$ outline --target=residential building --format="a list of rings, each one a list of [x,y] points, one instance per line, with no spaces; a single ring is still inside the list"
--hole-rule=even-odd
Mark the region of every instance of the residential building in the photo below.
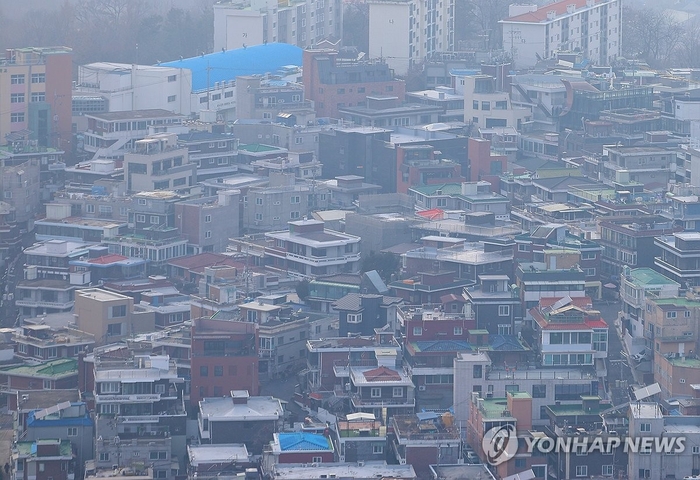
[[[420,64],[434,53],[453,51],[455,46],[454,31],[455,14],[453,2],[432,3],[418,0],[400,3],[380,0],[369,3],[369,57],[374,58],[387,58],[389,66],[399,75],[406,75],[412,67]]]
[[[692,447],[672,455],[666,454],[654,449],[650,452],[644,448],[634,452],[629,452],[627,470],[629,476],[642,479],[651,478],[664,478],[672,476],[680,478],[700,474],[700,470],[694,460],[697,451],[695,447],[700,439],[698,437],[699,417],[682,415],[681,416],[663,415],[660,404],[649,402],[633,402],[630,406],[628,415],[629,421],[629,436],[635,438],[640,437],[667,438],[672,441],[679,437],[684,438],[687,445]]]
[[[329,204],[330,206],[344,208],[352,207],[359,198],[360,195],[370,195],[379,193],[382,188],[378,185],[370,184],[364,182],[364,177],[356,175],[341,175],[332,180],[325,181],[327,187],[330,191],[331,197]]]
[[[197,179],[202,180],[234,172],[237,164],[239,139],[227,133],[219,133],[203,131],[191,131],[191,132],[178,135],[178,145],[186,147],[188,151],[188,160],[197,166]]]
[[[242,194],[244,206],[242,221],[242,228],[250,232],[269,232],[277,230],[287,225],[290,221],[303,219],[313,210],[326,208],[330,200],[330,191],[321,184],[314,182],[297,183],[294,174],[289,173],[271,172],[266,186],[252,187]]]
[[[338,461],[352,463],[374,461],[382,461],[386,459],[386,429],[382,424],[381,420],[376,419],[372,413],[350,413],[337,419],[332,431],[334,446],[338,454]]]
[[[374,95],[393,95],[404,99],[405,91],[405,81],[394,79],[394,72],[383,58],[367,59],[354,49],[332,50],[328,49],[320,50],[305,49],[303,53],[303,70],[302,81],[306,98],[314,102],[315,111],[318,117],[339,118],[339,108],[344,107],[360,106],[366,102],[366,97]]]
[[[78,384],[78,363],[76,359],[70,358],[64,358],[62,359],[57,359],[32,365],[17,365],[0,369],[0,384],[5,385],[5,389],[11,394],[15,393],[19,390],[63,390],[76,388]]]
[[[0,91],[2,98],[0,102],[0,144],[5,144],[8,140],[7,134],[29,130],[31,140],[36,140],[38,145],[68,151],[72,150],[72,111],[71,94],[73,63],[72,48],[58,46],[50,47],[34,47],[6,49],[4,57],[0,61],[2,72],[0,79]]]
[[[619,291],[622,304],[621,317],[624,329],[633,337],[640,338],[644,336],[644,313],[646,297],[651,296],[659,299],[679,297],[680,284],[650,268],[646,267],[633,269],[625,267],[622,272]]]
[[[185,133],[190,129],[182,124],[184,117],[166,110],[155,109],[118,112],[98,113],[85,115],[88,121],[87,131],[83,132],[83,150],[95,158],[110,158],[119,159],[123,158],[125,153],[135,148],[135,142],[157,133],[173,133],[178,134]]]
[[[505,127],[515,127],[519,132],[524,122],[530,122],[532,113],[530,108],[523,108],[512,104],[509,93],[497,85],[496,78],[490,75],[480,74],[473,74],[456,77],[464,94],[464,121],[478,127],[484,128]]]
[[[255,119],[273,121],[271,120],[286,122],[290,125],[305,125],[314,120],[315,116],[313,103],[304,99],[304,90],[297,82],[289,83],[279,80],[264,81],[260,76],[238,76],[236,80],[236,116],[240,119]]]
[[[258,374],[259,368],[258,346],[259,342],[256,323],[236,322],[206,318],[194,318],[192,322],[191,384],[190,401],[193,407],[197,406],[200,400],[209,397],[220,397],[230,390],[245,390],[255,396],[259,390]]]
[[[340,118],[359,126],[384,127],[388,128],[402,126],[406,127],[436,123],[442,108],[426,105],[404,103],[403,98],[393,95],[370,95],[366,97],[366,101],[358,106],[346,106],[338,107],[338,114]]]
[[[397,307],[402,302],[400,298],[382,295],[349,293],[332,304],[333,308],[339,312],[340,331],[339,336],[362,335],[372,335],[376,329],[383,329],[386,325],[391,332],[398,330],[397,317]]]
[[[97,349],[94,353],[94,398],[96,415],[95,468],[125,467],[137,470],[147,464],[153,467],[156,478],[171,478],[185,467],[186,414],[184,402],[184,379],[178,376],[176,364],[166,355],[142,355],[128,350],[124,359],[111,357],[108,350]]]
[[[671,235],[661,236],[654,239],[654,245],[660,250],[659,255],[655,257],[654,262],[655,267],[673,280],[677,282],[684,288],[700,284],[700,233],[694,232],[678,232]]]
[[[37,240],[47,240],[58,239],[99,243],[104,238],[112,237],[126,232],[128,224],[126,218],[122,220],[113,220],[98,218],[84,218],[80,216],[72,216],[72,205],[64,203],[58,204],[46,204],[46,217],[35,222],[36,236]],[[100,209],[106,212],[112,210],[112,205],[99,205]],[[111,215],[103,212],[103,216]]]
[[[342,3],[338,0],[316,4],[306,1],[290,1],[279,4],[274,2],[257,0],[243,1],[238,0],[218,3],[214,9],[214,51],[227,50],[277,43],[288,43],[303,48],[313,47],[326,38],[342,38]]]
[[[418,475],[425,475],[429,470],[430,465],[445,463],[446,464],[457,464],[461,456],[461,449],[462,441],[459,430],[454,422],[454,417],[449,411],[441,415],[433,412],[422,412],[417,414],[401,415],[396,415],[391,418],[393,433],[390,437],[391,451],[400,465],[412,465]]]
[[[95,341],[92,335],[70,327],[64,327],[54,328],[49,325],[37,323],[29,323],[25,320],[18,333],[12,337],[16,345],[16,356],[23,359],[38,361],[45,361],[58,358],[77,358],[80,353],[91,351]]]
[[[94,336],[96,345],[102,345],[125,339],[136,333],[143,333],[155,331],[155,315],[151,312],[144,312],[134,307],[134,298],[98,288],[86,288],[75,292],[76,299],[74,312],[77,328]]]
[[[247,391],[232,390],[228,396],[203,398],[198,405],[198,419],[199,435],[201,442],[205,444],[228,445],[232,443],[244,443],[249,452],[254,455],[261,455],[264,446],[268,445],[273,434],[281,430],[284,414],[282,403],[279,399],[269,396],[250,396]]]
[[[645,341],[648,350],[653,353],[653,368],[654,380],[659,383],[663,398],[694,395],[693,387],[700,379],[700,362],[697,357],[697,343],[700,336],[698,329],[698,318],[700,318],[700,303],[692,291],[687,297],[673,298],[660,298],[646,297],[643,316]]]
[[[12,208],[13,220],[25,229],[32,230],[32,222],[40,212],[41,206],[41,159],[37,156],[15,165],[6,162],[2,162],[2,173],[0,177],[0,189],[5,204]],[[0,151],[0,159],[3,155]]]
[[[445,210],[460,210],[466,214],[487,213],[493,214],[493,220],[505,221],[509,219],[510,201],[500,194],[492,191],[492,185],[484,180],[474,182],[450,183],[435,182],[433,185],[411,186],[408,191],[409,195],[415,199],[416,208],[422,210],[440,209]],[[482,223],[487,223],[488,218],[483,214]]]
[[[469,176],[468,181],[475,182],[486,181],[494,186],[500,183],[499,176],[508,170],[508,157],[494,150],[492,141],[486,138],[470,137],[468,147],[469,171]],[[509,129],[514,127],[505,127]]]
[[[667,189],[668,182],[672,177],[671,168],[675,168],[676,158],[676,153],[660,146],[640,146],[638,147],[604,147],[603,152],[603,160],[601,176],[602,181],[610,185],[617,185],[631,182],[642,183],[646,189]]]
[[[532,407],[531,416],[533,425],[543,425],[549,419],[543,407],[560,402],[563,406],[575,402],[580,402],[581,395],[598,395],[601,381],[593,368],[564,366],[556,367],[517,369],[491,359],[493,352],[459,352],[454,361],[454,401],[456,421],[460,428],[466,429],[470,415],[472,391],[487,399],[502,399],[510,392],[528,393],[532,398]],[[499,413],[504,409],[502,404]]]
[[[109,112],[118,112],[155,109],[171,111],[177,114],[188,115],[199,110],[191,104],[192,71],[188,69],[158,65],[145,65],[99,62],[78,66],[78,80],[73,96],[92,95],[97,94],[105,101]]]
[[[371,336],[359,337],[331,337],[307,341],[307,360],[308,366],[307,379],[308,389],[313,392],[322,391],[345,390],[350,366],[378,367],[380,357],[390,368],[396,368],[396,361],[400,348],[391,331]]]
[[[240,210],[239,191],[228,191],[220,191],[216,197],[204,197],[197,199],[186,200],[175,204],[176,227],[188,241],[188,253],[195,254],[206,252],[225,252],[230,238],[239,236],[239,220]]]
[[[147,136],[143,139],[134,141],[134,149],[124,154],[124,173],[128,192],[136,192],[160,190],[185,190],[192,186],[196,183],[196,165],[189,163],[188,158],[188,150],[177,146],[177,135],[173,133],[165,133]]]
[[[410,305],[423,305],[440,304],[440,299],[447,295],[459,295],[464,287],[473,283],[467,279],[459,278],[457,274],[454,270],[437,270],[431,269],[428,271],[424,271],[405,279],[392,282],[389,285],[392,292],[398,297]]]
[[[602,274],[605,278],[617,279],[621,275],[625,266],[632,268],[655,267],[656,258],[661,255],[661,246],[654,238],[672,235],[675,230],[670,222],[657,216],[642,215],[641,216],[600,219],[600,239],[596,241],[603,247],[601,262]]]
[[[15,293],[17,306],[21,308],[21,315],[33,317],[43,313],[51,313],[71,310],[74,304],[74,291],[77,286],[87,284],[90,280],[80,275],[76,276],[71,275],[70,261],[86,255],[91,244],[61,240],[49,240],[44,242],[37,243],[24,250],[26,256],[24,278],[18,282]]]
[[[440,107],[444,113],[438,118],[439,122],[464,122],[464,97],[460,94],[455,93],[455,89],[448,86],[438,86],[433,90],[426,90],[411,92],[407,92],[406,99],[414,103]]]
[[[491,334],[509,335],[520,331],[523,314],[521,309],[519,293],[512,285],[509,275],[479,274],[477,285],[464,287],[462,298],[466,300],[465,310],[473,315],[476,329],[486,330]]]
[[[510,52],[514,64],[521,69],[535,66],[538,61],[551,58],[559,51],[581,51],[585,57],[597,65],[609,65],[621,54],[622,30],[622,9],[620,0],[577,0],[573,2],[564,0],[540,7],[533,5],[512,5],[509,9],[509,18],[499,21],[503,28],[503,48]]]
[[[266,248],[266,255],[270,260],[271,266],[287,270],[290,274],[303,277],[314,277],[320,275],[344,272],[351,273],[359,270],[360,252],[360,238],[339,232],[324,229],[324,222],[313,220],[298,220],[288,222],[289,230],[265,233],[265,237],[275,242],[274,247]]]
[[[352,409],[356,412],[370,413],[374,414],[375,418],[382,416],[388,418],[394,415],[399,415],[411,413],[415,410],[415,385],[404,371],[383,366],[369,367],[349,366],[350,397]]]
[[[71,442],[67,440],[49,439],[42,439],[34,441],[24,441],[16,443],[12,448],[11,455],[12,469],[8,472],[13,480],[23,480],[31,477],[41,480],[53,479],[58,480],[75,480],[76,467]]]
[[[248,471],[248,467],[252,467],[254,464],[245,444],[205,445],[187,445],[188,463],[188,479],[201,478],[219,478],[223,476],[235,475],[244,471]]]
[[[461,165],[453,160],[436,158],[434,146],[428,145],[403,145],[396,147],[397,171],[401,173],[401,177],[397,177],[397,184],[395,190],[399,193],[408,193],[410,188],[432,185],[442,185],[454,182],[462,182],[466,179],[461,175]]]
[[[574,365],[594,366],[601,371],[605,371],[605,360],[608,354],[608,325],[602,318],[599,311],[593,310],[592,301],[587,297],[579,297],[575,300],[569,297],[562,298],[541,298],[538,306],[529,311],[533,319],[532,325],[534,332],[534,345],[538,351],[541,364],[545,366]]]
[[[274,433],[273,439],[269,444],[269,450],[264,453],[262,461],[264,471],[271,471],[277,465],[289,463],[296,464],[300,463],[313,464],[329,463],[335,461],[335,452],[333,444],[329,437],[321,434],[304,432],[281,432],[279,433]]]
[[[558,267],[556,261],[550,259],[556,257],[556,253],[552,256],[545,256],[545,263],[533,262],[529,263],[524,262],[517,265],[515,276],[520,295],[521,303],[524,309],[524,314],[528,317],[529,310],[538,305],[541,298],[552,297],[560,298],[565,297],[585,297],[585,273],[575,262],[575,256],[564,257]],[[546,263],[551,260],[554,264]]]

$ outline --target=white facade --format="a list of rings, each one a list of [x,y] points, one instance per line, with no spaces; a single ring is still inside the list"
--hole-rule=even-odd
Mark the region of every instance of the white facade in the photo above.
[[[511,54],[515,68],[526,68],[536,65],[538,58],[545,59],[550,58],[558,51],[581,51],[584,57],[599,65],[607,65],[621,54],[621,0],[563,0],[537,8],[535,5],[511,5],[509,18],[502,20],[503,49]]]
[[[439,1],[421,0],[398,1],[394,0],[370,0],[369,5],[369,58],[384,58],[397,75],[405,75],[412,66],[421,62],[434,52],[451,51],[454,47],[454,0],[443,0]]]
[[[191,94],[192,74],[191,70],[160,66],[135,65],[100,62],[78,66],[78,77],[77,94],[96,93],[108,99],[109,112],[155,109],[161,109],[188,116],[193,111]]]
[[[315,46],[321,40],[328,37],[340,38],[342,34],[342,0],[301,0],[287,2],[274,0],[244,0],[242,1],[225,1],[214,4],[214,51],[236,49],[276,42],[293,44],[303,48]]]
[[[513,127],[520,130],[523,122],[531,121],[532,113],[531,109],[512,105],[509,93],[496,90],[495,79],[488,75],[470,75],[457,77],[457,83],[463,86],[464,104],[464,123],[471,123],[482,128]]]

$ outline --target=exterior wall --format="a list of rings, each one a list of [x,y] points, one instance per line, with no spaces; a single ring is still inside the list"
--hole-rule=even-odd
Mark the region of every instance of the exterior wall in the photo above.
[[[221,444],[244,443],[250,454],[257,455],[261,454],[263,450],[263,446],[268,445],[270,439],[277,430],[276,421],[209,421],[209,431],[211,444]]]
[[[124,161],[124,174],[127,184],[128,191],[133,192],[186,188],[196,183],[196,165],[189,163],[187,149],[179,149],[151,154],[126,153]],[[164,170],[156,171],[153,165],[159,162],[169,161],[174,162],[179,159],[180,165]],[[136,164],[145,165],[147,170],[145,174],[137,173]]]
[[[314,463],[314,459],[320,457],[322,463],[334,462],[334,452],[297,452],[295,453],[280,453],[278,459],[278,463],[283,464],[288,463],[297,464],[304,463],[309,464]],[[321,463],[317,459],[315,463]]]
[[[239,221],[240,207],[237,193],[233,196],[222,192],[218,198],[211,197],[190,203],[179,203],[175,204],[176,225],[183,237],[187,239],[193,253],[210,252],[225,252],[230,238],[239,237]]]
[[[135,333],[150,332],[155,329],[155,315],[139,315],[137,322],[134,313],[134,298],[97,289],[89,289],[76,292],[75,311],[77,329],[94,335],[96,345],[115,342]],[[121,317],[112,317],[112,307],[125,306],[125,315]],[[113,335],[108,333],[110,325],[121,324],[121,335]],[[92,291],[97,291],[94,297]]]
[[[568,9],[562,14],[551,16],[547,13],[544,21],[537,23],[527,20],[507,19],[500,22],[503,26],[503,45],[505,50],[511,52],[514,64],[519,68],[533,67],[537,62],[537,56],[544,59],[551,58],[556,51],[572,51],[578,48],[582,51],[584,56],[599,65],[607,65],[619,55],[621,50],[621,0],[589,0],[584,3],[576,1],[577,8]],[[538,9],[538,15],[552,11],[556,11],[552,6],[548,5]],[[569,2],[557,2],[564,5]],[[583,19],[588,18],[587,24]]]
[[[32,219],[39,213],[41,205],[40,186],[40,163],[39,158],[33,158],[17,166],[3,166],[0,178],[0,189],[3,196],[2,200],[12,205],[15,209],[15,221],[19,223],[25,223]]]

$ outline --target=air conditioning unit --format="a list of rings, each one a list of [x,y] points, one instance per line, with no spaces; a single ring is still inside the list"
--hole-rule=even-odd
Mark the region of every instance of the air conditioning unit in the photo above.
[[[418,388],[419,391],[426,391],[426,386],[424,385],[420,385]]]
[[[274,201],[274,205],[281,205],[281,202],[280,201],[276,201],[275,203]]]

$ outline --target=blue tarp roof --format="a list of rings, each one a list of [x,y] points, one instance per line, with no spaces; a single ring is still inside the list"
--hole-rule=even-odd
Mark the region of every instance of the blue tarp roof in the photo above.
[[[319,434],[303,433],[279,433],[279,440],[281,451],[296,450],[294,451],[303,450],[314,451],[325,450],[332,451],[328,439],[324,436]]]
[[[188,69],[192,71],[192,91],[199,91],[207,88],[207,67],[209,67],[209,85],[213,86],[216,82],[235,80],[236,76],[242,76],[277,72],[282,67],[292,65],[302,66],[302,49],[294,45],[282,43],[270,43],[254,46],[222,52],[213,53],[201,56],[161,63],[160,66]]]

